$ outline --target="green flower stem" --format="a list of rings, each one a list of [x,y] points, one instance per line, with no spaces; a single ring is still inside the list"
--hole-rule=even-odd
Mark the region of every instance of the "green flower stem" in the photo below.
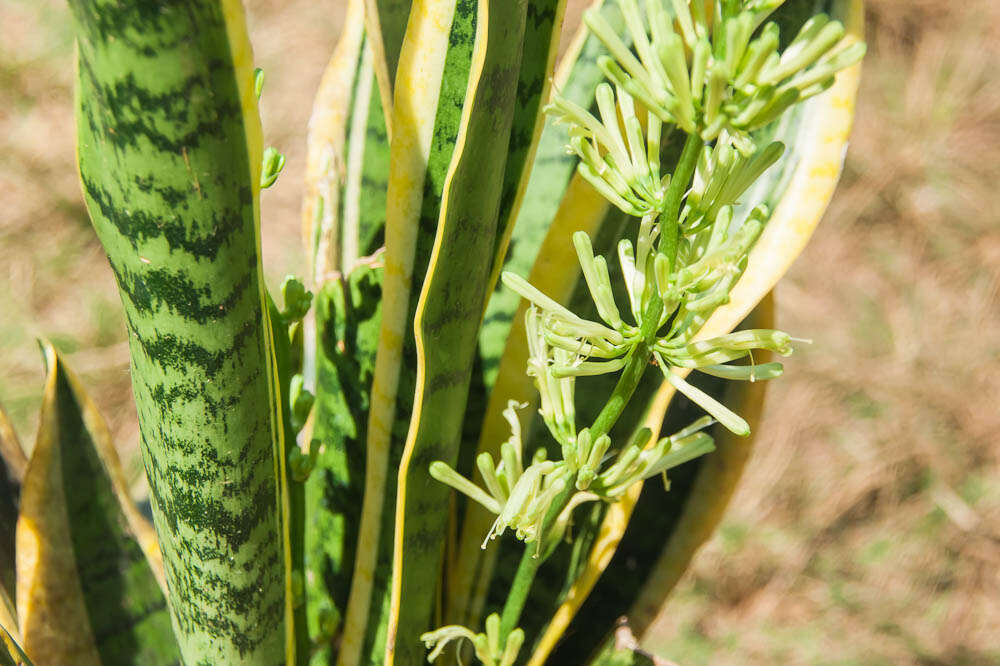
[[[537,555],[534,544],[527,545],[524,552],[502,612],[500,628],[500,645],[505,645],[508,636],[516,628],[539,566],[544,562],[554,549],[546,549],[543,541],[543,552]],[[555,498],[543,522],[542,536],[548,532],[576,490],[575,475],[567,481],[565,489]]]
[[[662,299],[656,293],[647,307],[641,329],[643,339],[633,350],[611,396],[591,428],[592,437],[596,438],[607,433],[618,419],[632,396],[650,360],[657,326],[663,306]],[[538,569],[549,553],[544,551],[544,556],[536,556],[535,549],[529,546],[524,551],[501,617],[500,638],[502,644],[517,625],[532,584]],[[567,482],[565,490],[556,497],[544,519],[540,535],[546,535],[575,492],[575,476]]]
[[[672,176],[665,199],[665,205],[660,217],[660,235],[658,248],[659,252],[668,258],[671,273],[675,270],[679,233],[679,217],[682,199],[690,184],[701,153],[703,142],[698,134],[694,133],[687,136],[677,167]]]
[[[646,369],[649,365],[663,307],[663,301],[655,288],[646,307],[640,329],[643,339],[631,352],[626,365],[608,401],[599,414],[590,430],[594,439],[608,433],[622,413],[637,387]],[[659,219],[660,227],[659,252],[666,255],[672,268],[676,260],[679,229],[679,216],[681,202],[693,176],[703,143],[697,134],[690,134],[687,138],[677,167],[668,188],[665,207]],[[500,629],[500,644],[504,645],[507,637],[516,627],[538,569],[549,552],[536,556],[535,549],[529,546],[525,549],[502,613]],[[555,498],[543,522],[539,537],[546,535],[575,492],[575,478],[569,480],[565,490]]]
[[[652,352],[652,343],[655,338],[655,329],[663,308],[662,300],[658,296],[654,296],[646,309],[642,328],[643,340],[631,351],[626,365],[608,401],[597,417],[591,429],[591,434],[594,439],[609,432],[630,400],[650,361]],[[653,335],[647,335],[646,327],[653,329]],[[646,322],[653,322],[649,327]]]

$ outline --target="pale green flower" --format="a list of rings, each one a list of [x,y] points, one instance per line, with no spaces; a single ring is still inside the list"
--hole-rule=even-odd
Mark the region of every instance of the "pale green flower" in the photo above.
[[[749,133],[774,121],[790,107],[831,87],[835,73],[860,61],[865,52],[865,44],[844,45],[844,25],[822,14],[809,19],[785,50],[779,52],[779,28],[773,21],[760,27],[783,0],[717,1],[710,21],[700,0],[647,0],[641,11],[636,0],[618,0],[633,48],[629,48],[596,8],[584,12],[584,21],[593,34],[605,45],[611,55],[600,58],[598,63],[609,80],[636,99],[664,123],[673,123],[689,134],[698,134],[706,141],[715,140],[723,130],[730,131],[739,150],[748,155],[755,147]]]
[[[487,617],[485,624],[485,633],[476,634],[463,626],[451,625],[421,635],[420,639],[424,642],[427,649],[433,649],[428,656],[429,663],[435,661],[440,655],[447,644],[453,641],[468,640],[473,644],[475,654],[483,666],[514,666],[525,637],[523,630],[519,628],[513,630],[508,636],[504,645],[500,646],[500,616],[494,613]]]

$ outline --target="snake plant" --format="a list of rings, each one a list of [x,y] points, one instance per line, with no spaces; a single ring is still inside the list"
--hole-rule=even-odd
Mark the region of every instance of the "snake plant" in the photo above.
[[[801,342],[773,326],[772,288],[808,239],[837,183],[862,58],[860,3],[840,0],[594,0],[556,68],[566,0],[350,0],[342,34],[318,92],[310,126],[303,232],[307,271],[269,295],[261,262],[259,193],[277,180],[285,158],[264,144],[257,104],[262,89],[239,0],[70,0],[76,35],[78,167],[86,206],[117,280],[129,335],[132,375],[152,522],[131,499],[107,428],[80,381],[52,345],[41,342],[48,374],[37,441],[27,458],[5,416],[0,421],[4,460],[0,619],[6,664],[409,664],[470,657],[490,666],[553,663],[649,663],[649,657],[612,639],[615,619],[624,615],[639,636],[723,511],[749,453],[766,381],[783,372],[771,354],[788,355]]]

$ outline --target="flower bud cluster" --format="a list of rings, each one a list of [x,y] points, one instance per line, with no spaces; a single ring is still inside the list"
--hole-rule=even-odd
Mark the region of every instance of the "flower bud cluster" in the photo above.
[[[558,120],[568,123],[570,142],[568,149],[580,158],[578,172],[606,198],[624,212],[637,217],[657,213],[662,210],[670,176],[660,177],[660,158],[662,122],[658,116],[647,113],[645,135],[632,96],[619,87],[615,92],[608,83],[600,83],[596,90],[596,99],[600,120],[584,108],[557,94],[545,109]]]
[[[514,666],[525,637],[524,631],[520,629],[513,629],[501,647],[500,616],[494,613],[487,617],[485,624],[485,633],[476,634],[465,627],[458,625],[450,625],[424,634],[420,637],[428,649],[432,650],[428,657],[428,661],[435,661],[449,642],[467,639],[472,643],[476,657],[485,666]]]
[[[759,366],[752,364],[753,350],[768,350],[784,355],[791,353],[791,339],[787,334],[768,330],[742,331],[697,342],[693,340],[711,314],[728,300],[733,287],[743,273],[751,251],[770,214],[766,206],[755,207],[742,219],[736,219],[734,204],[755,180],[782,155],[783,145],[774,142],[745,156],[736,151],[725,132],[714,148],[703,150],[694,184],[681,213],[679,246],[674,267],[655,247],[659,232],[657,221],[649,214],[641,218],[635,244],[624,238],[618,244],[618,259],[629,303],[628,322],[616,302],[606,258],[595,254],[589,238],[583,231],[574,234],[573,241],[584,278],[600,321],[582,319],[514,274],[504,273],[503,282],[533,304],[525,319],[530,353],[528,372],[535,380],[541,395],[541,414],[556,440],[563,444],[576,441],[572,395],[574,378],[621,371],[642,337],[640,329],[650,299],[657,296],[664,304],[652,346],[655,358],[664,368],[686,368],[729,379],[752,381],[780,376],[781,364],[770,363]],[[667,375],[672,384],[733,432],[744,435],[750,432],[746,422],[672,372]],[[750,356],[751,365],[727,365]]]
[[[511,425],[511,437],[501,445],[500,461],[495,461],[489,452],[483,452],[476,458],[476,465],[482,477],[485,488],[481,488],[461,475],[444,462],[438,461],[431,464],[430,473],[433,478],[463,493],[483,506],[497,517],[483,544],[484,549],[490,540],[502,535],[508,528],[513,529],[517,538],[529,543],[536,542],[539,547],[543,521],[555,498],[566,489],[569,467],[562,461],[549,461],[544,449],[538,449],[528,467],[523,466],[523,446],[518,418],[515,411],[519,405],[512,400],[503,414]]]
[[[550,432],[561,448],[562,460],[548,460],[544,448],[536,452],[530,465],[524,468],[521,426],[515,410],[523,406],[511,400],[503,414],[511,427],[511,436],[502,444],[499,463],[486,451],[479,455],[475,463],[483,481],[483,487],[478,486],[441,461],[433,462],[430,468],[431,476],[464,494],[497,516],[482,546],[511,528],[518,539],[535,544],[536,557],[544,547],[557,541],[565,531],[573,508],[586,501],[618,501],[630,486],[714,449],[712,438],[701,431],[715,421],[705,416],[687,428],[649,446],[650,430],[642,429],[625,447],[613,452],[611,438],[605,434],[594,436],[588,427],[576,432],[573,408],[575,398],[573,376],[555,376],[553,361],[564,354],[566,350],[552,349],[538,331],[538,309],[530,308],[526,316],[528,329],[534,336],[530,366],[541,397],[540,412]],[[548,534],[542,534],[545,518],[557,498],[566,491],[570,482],[576,485],[568,504],[560,513]]]
[[[864,44],[845,45],[843,25],[821,13],[805,23],[793,41],[779,53],[779,27],[773,22],[762,25],[783,0],[717,0],[710,15],[703,0],[646,0],[641,11],[636,0],[618,0],[632,46],[631,50],[596,8],[584,13],[585,24],[610,52],[597,62],[609,80],[636,99],[663,122],[674,124],[689,134],[698,134],[706,141],[714,141],[724,129],[733,134],[740,149],[747,154],[754,146],[747,133],[773,122],[791,106],[831,87],[835,73],[858,62],[866,52]]]
[[[710,417],[703,417],[675,434],[658,440],[653,446],[648,446],[651,432],[648,428],[641,428],[626,446],[618,454],[613,462],[592,483],[590,490],[605,501],[615,501],[621,498],[629,488],[638,482],[654,476],[664,474],[670,469],[714,450],[714,443],[711,436],[701,431],[714,422]]]

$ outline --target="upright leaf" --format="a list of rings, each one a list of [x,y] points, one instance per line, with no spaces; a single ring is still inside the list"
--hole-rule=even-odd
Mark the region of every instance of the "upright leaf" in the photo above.
[[[335,638],[347,609],[354,569],[364,485],[367,420],[381,314],[381,273],[377,251],[384,241],[385,207],[389,144],[381,100],[373,69],[374,55],[364,27],[362,0],[350,3],[345,28],[320,87],[310,124],[308,186],[303,218],[307,248],[313,260],[316,289],[314,382],[316,398],[309,444],[316,463],[306,482],[306,510],[309,529],[306,533],[307,570],[306,583],[310,631],[316,646],[313,663],[330,663],[335,657]]]
[[[269,294],[266,294],[268,317],[271,326],[276,372],[276,392],[284,440],[290,444],[284,449],[285,469],[285,488],[283,492],[287,502],[287,526],[284,531],[287,538],[286,562],[290,571],[288,586],[291,590],[293,618],[294,664],[309,664],[310,648],[306,603],[303,587],[306,575],[305,536],[307,532],[307,522],[304,484],[293,469],[296,455],[301,453],[296,443],[296,432],[292,424],[292,409],[291,386],[293,374],[299,370],[292,368],[292,345],[289,334],[289,325]]]
[[[499,208],[494,258],[490,280],[491,286],[496,284],[526,193],[545,122],[543,108],[548,99],[552,83],[552,74],[567,0],[537,0],[528,4],[517,86],[515,107],[505,165],[503,187]]]
[[[9,478],[16,483],[20,485],[27,463],[27,458],[15,429],[5,409],[0,404],[0,452],[7,470]]]
[[[577,228],[583,228],[591,217],[600,217],[607,206],[606,202],[584,182],[575,185],[574,172],[578,159],[565,150],[569,140],[567,127],[555,124],[551,119],[537,118],[538,123],[531,130],[541,132],[535,152],[521,159],[530,159],[531,168],[518,179],[512,177],[520,167],[516,159],[507,166],[510,175],[505,182],[505,202],[510,201],[511,207],[501,206],[501,220],[501,233],[497,256],[503,259],[503,268],[525,276],[531,271],[550,226],[558,216],[565,221],[567,235]],[[603,46],[581,29],[574,38],[556,72],[553,85],[565,96],[586,107],[592,102],[595,90],[603,75],[596,65],[596,58],[604,53]],[[481,340],[488,361],[484,369],[487,385],[491,386],[497,377],[500,354],[511,337],[509,332],[512,325],[517,325],[515,315],[520,299],[515,292],[498,287],[487,305]],[[534,44],[525,52],[524,71],[533,72],[542,56],[535,40],[545,43],[546,16],[537,9],[532,9],[537,21],[530,25],[538,35],[531,35]],[[623,23],[620,14],[611,2],[602,12],[615,26]],[[548,35],[549,49],[553,47],[560,7],[550,7],[553,32]],[[512,132],[512,141],[527,132],[528,118],[526,114]],[[519,90],[524,94],[533,89],[530,76],[526,74]],[[542,106],[547,102],[549,86],[541,88],[538,100]],[[512,143],[511,153],[516,158],[522,149]],[[595,7],[603,7],[604,0],[596,0]]]
[[[0,649],[0,663],[4,666],[32,666],[32,662],[28,658],[21,647],[5,626],[0,628],[0,642],[2,642],[2,649]]]
[[[396,484],[386,484],[390,471],[399,468],[413,407],[417,361],[413,325],[420,289],[434,244],[444,185],[457,140],[468,81],[476,23],[476,3],[472,0],[453,2],[418,0],[413,4],[397,72],[395,94],[409,102],[393,108],[391,158],[386,210],[386,246],[382,309],[378,348],[367,427],[364,496],[355,563],[338,664],[381,663],[384,654],[390,606],[390,587],[392,576],[392,534],[396,496]]]
[[[48,369],[38,437],[25,475],[17,534],[18,576],[18,609],[25,650],[42,664],[175,664],[179,658],[163,593],[137,539],[149,538],[148,527],[128,497],[120,467],[105,424],[76,379],[50,344],[43,348]]]
[[[23,478],[27,460],[12,424],[9,420],[5,411],[0,404],[0,452],[4,461],[0,467],[0,626],[16,636],[18,632],[13,600],[15,596],[15,533],[18,510],[19,486]]]
[[[346,609],[351,586],[364,486],[365,460],[364,444],[381,309],[381,269],[362,264],[344,279],[330,279],[318,291],[315,307],[317,339],[316,358],[316,397],[310,446],[317,447],[315,465],[306,482],[307,519],[309,527],[306,533],[307,563],[306,589],[310,615],[310,633],[318,644],[314,663],[330,664],[333,658],[334,633]]]
[[[371,40],[371,49],[375,59],[375,71],[382,101],[386,113],[385,118],[387,125],[392,117],[392,103],[396,77],[406,28],[413,0],[365,0],[365,20]]]
[[[429,464],[437,459],[455,465],[479,332],[496,245],[498,209],[503,187],[504,169],[517,95],[527,4],[524,0],[490,0],[479,2],[474,51],[455,152],[445,181],[434,246],[416,312],[415,325],[417,360],[416,395],[405,449],[400,466],[396,517],[392,603],[387,644],[387,663],[413,664],[425,654],[418,637],[430,628],[438,582],[425,572],[440,570],[448,517],[440,510],[447,502],[449,488],[430,479]]]
[[[78,159],[87,207],[118,282],[130,334],[132,378],[155,522],[163,553],[174,627],[184,662],[271,664],[292,660],[293,645],[284,643],[291,612],[289,544],[282,531],[282,515],[287,516],[287,494],[278,490],[284,483],[283,429],[277,409],[275,371],[261,274],[258,197],[262,155],[259,118],[253,90],[252,58],[240,4],[235,0],[194,0],[183,5],[153,5],[135,0],[124,2],[71,0],[78,37]]]
[[[529,281],[560,302],[568,301],[580,277],[570,239],[573,232],[580,229],[595,235],[604,225],[609,205],[588,183],[574,173],[578,159],[564,149],[569,140],[566,127],[545,120],[528,182],[519,184],[512,213],[517,222],[505,230],[511,235],[503,268],[522,275],[530,274]],[[481,421],[468,429],[477,435],[477,452],[487,451],[497,459],[500,444],[510,435],[502,413],[510,400],[534,405],[536,394],[530,378],[525,375],[527,352],[523,323],[526,306],[513,291],[499,288],[491,295],[485,314],[480,339],[485,390],[489,392],[489,401],[483,412],[469,415]],[[477,625],[500,546],[481,550],[480,546],[494,518],[476,503],[467,504],[455,565],[449,575],[447,619],[468,626]],[[605,52],[600,42],[581,29],[574,37],[555,76],[555,87],[579,104],[588,106],[603,75],[597,67],[597,57]],[[614,4],[597,0],[593,4],[612,24],[622,26],[624,20]],[[620,222],[621,216],[614,212],[609,214]]]
[[[306,187],[303,209],[303,233],[307,256],[311,264],[311,279],[318,286],[342,272],[349,272],[358,258],[374,253],[384,242],[385,200],[388,173],[389,143],[381,99],[375,80],[373,46],[364,26],[363,0],[351,0],[340,40],[328,65],[316,97],[309,127]]]

